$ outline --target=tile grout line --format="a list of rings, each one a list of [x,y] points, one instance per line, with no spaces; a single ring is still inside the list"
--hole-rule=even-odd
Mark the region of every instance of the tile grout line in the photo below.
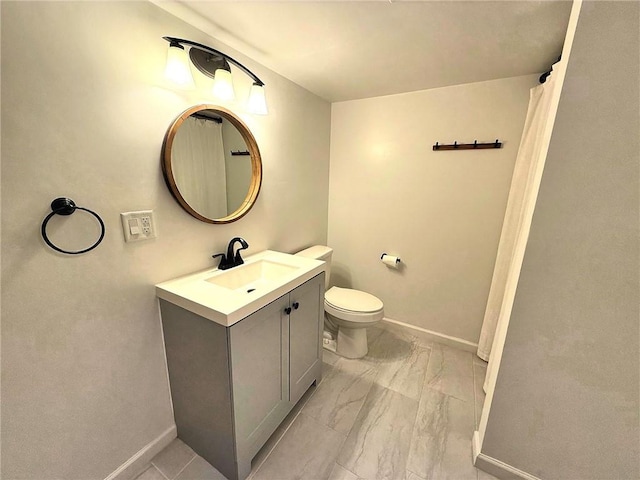
[[[419,402],[422,395],[422,391],[424,390],[428,371],[428,367],[432,351],[431,347],[426,347],[418,343],[415,337],[412,337],[405,342],[410,344],[410,353],[409,358],[413,357],[417,350],[420,350],[428,352],[428,358],[424,373],[419,386],[418,399],[413,399]],[[392,386],[393,381],[390,381],[388,386],[383,387],[410,398],[406,393],[407,392],[400,391]],[[376,367],[377,371],[373,381],[380,386],[383,386],[376,382],[380,374],[384,373],[380,367]],[[403,366],[406,366],[406,357],[403,361]],[[405,341],[405,338],[400,340]]]
[[[416,477],[422,480],[424,480],[424,477],[423,477],[414,471],[408,468],[406,470],[411,473]]]
[[[151,461],[150,464],[152,466],[162,475],[165,479],[170,480],[162,471],[162,470]]]
[[[365,480],[357,474],[351,470],[347,468],[343,465],[339,463],[338,464],[337,457],[335,462],[334,460],[334,469],[336,464],[337,465],[344,469],[346,471],[350,473],[355,476],[357,480]]]
[[[194,455],[188,463],[178,472],[174,478],[174,480],[178,478],[183,471],[195,460],[198,456],[195,452]]]

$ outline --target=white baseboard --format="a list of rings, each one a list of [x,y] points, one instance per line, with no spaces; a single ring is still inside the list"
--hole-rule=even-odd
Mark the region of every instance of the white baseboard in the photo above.
[[[416,326],[384,317],[380,323],[381,327],[391,331],[395,328],[410,330],[410,333],[423,339],[451,346],[468,352],[476,353],[478,347],[477,343],[470,342],[466,340],[432,331]]]
[[[473,434],[472,441],[472,456],[474,464],[475,464],[476,460],[480,453],[480,442],[479,433],[476,429]]]
[[[141,449],[117,469],[104,479],[107,480],[130,480],[142,473],[153,457],[171,443],[171,441],[177,437],[177,427],[173,425],[159,436]]]
[[[474,464],[477,468],[486,472],[502,480],[540,480],[539,478],[485,454],[480,451],[479,431],[474,431],[472,442],[473,456]]]

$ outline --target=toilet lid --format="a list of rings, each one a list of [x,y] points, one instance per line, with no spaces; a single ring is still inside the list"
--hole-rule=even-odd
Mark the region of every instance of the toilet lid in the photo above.
[[[381,300],[371,294],[357,290],[337,287],[334,286],[325,293],[325,301],[332,306],[338,309],[365,313],[376,312],[384,308]]]

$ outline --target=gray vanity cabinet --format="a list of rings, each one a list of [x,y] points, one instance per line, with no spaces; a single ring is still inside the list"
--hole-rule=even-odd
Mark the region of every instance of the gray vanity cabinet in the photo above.
[[[285,295],[262,309],[228,328],[230,350],[233,406],[234,410],[233,419],[238,459],[248,459],[244,466],[238,467],[247,470],[240,478],[250,473],[250,461],[289,411],[289,385],[288,370],[289,366],[288,317],[285,312],[289,304],[289,295]]]
[[[251,460],[310,386],[321,379],[322,351],[321,341],[323,321],[324,272],[230,327],[225,327],[164,300],[160,301],[168,367],[174,412],[179,437],[195,451],[231,480],[243,480],[251,472]]]
[[[291,312],[289,316],[289,336],[290,340],[289,353],[290,362],[289,373],[289,399],[291,403],[296,404],[317,377],[322,365],[322,337],[324,322],[324,273],[290,292],[290,300]]]

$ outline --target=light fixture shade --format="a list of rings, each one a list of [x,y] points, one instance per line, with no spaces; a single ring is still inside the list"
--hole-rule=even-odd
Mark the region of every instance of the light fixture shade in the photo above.
[[[213,83],[212,92],[215,97],[221,100],[230,101],[235,99],[235,94],[232,79],[231,72],[223,69],[217,69],[214,74],[215,78]]]
[[[165,70],[165,77],[182,88],[194,88],[194,82],[189,65],[189,60],[186,51],[182,46],[174,44],[170,44],[167,56],[167,62]]]
[[[255,83],[251,86],[248,102],[248,108],[249,112],[256,114],[262,115],[266,115],[268,113],[265,94],[265,90],[264,85],[259,85]]]

